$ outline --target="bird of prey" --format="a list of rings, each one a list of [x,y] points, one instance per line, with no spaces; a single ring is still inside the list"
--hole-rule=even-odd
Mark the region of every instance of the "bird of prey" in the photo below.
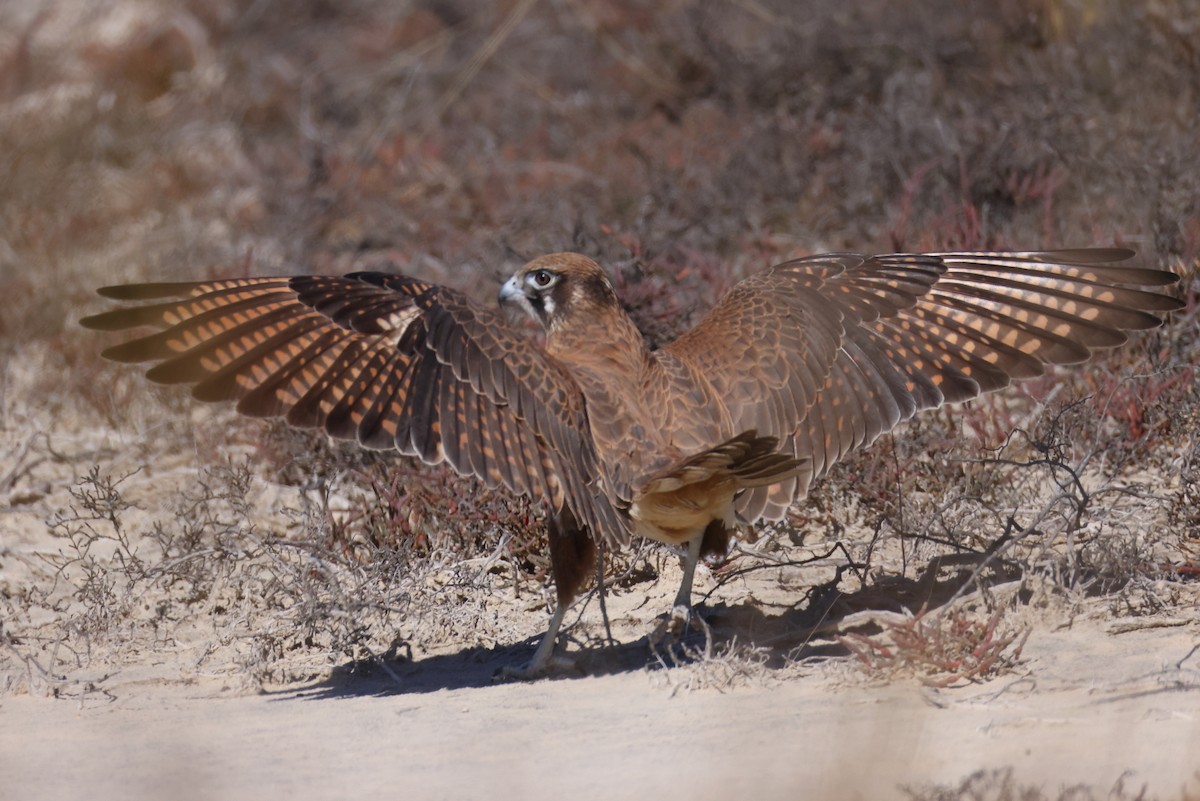
[[[1044,372],[1045,365],[1083,363],[1094,350],[1122,345],[1128,331],[1152,328],[1181,303],[1163,291],[1178,279],[1168,272],[1122,264],[1134,254],[1118,248],[1038,252],[960,252],[866,256],[841,252],[786,261],[737,283],[696,326],[660,349],[649,350],[600,266],[580,254],[556,253],[528,262],[500,287],[499,304],[522,309],[546,330],[542,346],[505,315],[447,287],[384,272],[126,285],[101,288],[100,295],[122,301],[145,301],[82,319],[88,329],[119,330],[147,326],[160,330],[106,349],[103,356],[122,362],[157,362],[146,375],[155,382],[188,384],[202,401],[234,401],[243,415],[274,417],[379,449],[391,448],[545,501],[558,605],[524,675],[535,676],[551,665],[559,624],[595,566],[597,543],[619,548],[637,536],[685,548],[685,573],[674,605],[689,608],[694,569],[702,554],[725,551],[736,525],[778,519],[835,462],[925,409],[962,401]]]

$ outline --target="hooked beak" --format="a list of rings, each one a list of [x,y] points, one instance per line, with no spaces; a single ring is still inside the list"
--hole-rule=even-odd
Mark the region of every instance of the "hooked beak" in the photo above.
[[[522,306],[528,305],[528,300],[516,275],[514,275],[507,280],[501,287],[499,291],[498,301],[502,305],[509,303],[515,303]]]
[[[498,296],[498,302],[510,322],[515,322],[519,319],[531,320],[540,323],[531,301],[518,277],[514,275],[502,284]]]

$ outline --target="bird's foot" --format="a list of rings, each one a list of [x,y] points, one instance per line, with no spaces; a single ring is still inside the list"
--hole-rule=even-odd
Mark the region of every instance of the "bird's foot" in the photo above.
[[[651,651],[659,662],[665,666],[710,657],[712,652],[713,640],[712,629],[695,608],[685,604],[677,604],[665,618],[658,623],[648,638]],[[686,636],[693,630],[703,635],[703,643],[689,643]]]
[[[499,668],[493,676],[493,680],[498,682],[521,681],[532,681],[556,674],[579,672],[580,668],[576,660],[568,656],[557,654],[551,654],[540,659],[536,657],[524,665],[520,666],[507,666]]]

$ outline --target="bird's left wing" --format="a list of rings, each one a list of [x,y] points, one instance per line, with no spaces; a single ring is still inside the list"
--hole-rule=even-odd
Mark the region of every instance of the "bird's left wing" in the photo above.
[[[776,437],[799,458],[807,459],[810,471],[789,484],[743,494],[737,511],[746,519],[781,516],[792,497],[806,493],[809,482],[852,450],[863,446],[921,410],[968,399],[1042,372],[1046,364],[1082,363],[1097,348],[1113,347],[1126,341],[1125,331],[1150,328],[1161,323],[1159,315],[1181,307],[1178,300],[1160,291],[1178,279],[1171,273],[1119,264],[1134,254],[1117,248],[1037,252],[979,252],[881,255],[827,254],[782,263],[735,286],[698,325],[662,349],[706,377],[724,403],[736,433],[746,429]]]
[[[597,486],[598,469],[581,393],[565,369],[507,324],[502,316],[445,287],[394,274],[365,272],[346,275],[232,279],[197,283],[143,284],[104,287],[99,294],[115,300],[150,302],[87,317],[80,323],[96,330],[123,330],[147,325],[161,331],[107,349],[103,355],[120,362],[158,362],[146,375],[158,383],[192,385],[192,395],[203,401],[234,401],[240,414],[281,418],[298,427],[320,427],[334,437],[357,440],[369,448],[393,448],[433,464],[444,460],[461,473],[475,475],[488,484],[548,499],[557,511],[567,504],[596,537],[626,543],[627,525]]]

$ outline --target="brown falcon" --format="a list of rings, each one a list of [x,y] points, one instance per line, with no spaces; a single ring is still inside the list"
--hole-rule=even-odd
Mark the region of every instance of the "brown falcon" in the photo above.
[[[1117,248],[1014,253],[828,254],[785,262],[740,282],[692,329],[661,349],[649,350],[600,267],[583,255],[559,253],[532,260],[502,285],[499,302],[520,307],[545,328],[542,348],[500,314],[451,289],[401,275],[378,272],[106,287],[99,294],[121,301],[149,301],[85,318],[82,325],[107,331],[149,326],[159,331],[108,349],[104,356],[122,362],[159,362],[146,375],[155,382],[192,384],[195,398],[235,402],[243,415],[274,416],[373,448],[392,448],[546,501],[549,512],[549,547],[559,603],[527,672],[532,676],[549,665],[561,620],[594,568],[597,542],[622,547],[635,535],[686,548],[685,575],[674,604],[688,607],[695,565],[702,553],[723,551],[736,524],[779,518],[832,464],[920,411],[968,399],[1042,372],[1046,364],[1083,363],[1094,349],[1121,345],[1126,331],[1152,328],[1181,303],[1161,291],[1178,279],[1168,272],[1120,264],[1133,254]]]

